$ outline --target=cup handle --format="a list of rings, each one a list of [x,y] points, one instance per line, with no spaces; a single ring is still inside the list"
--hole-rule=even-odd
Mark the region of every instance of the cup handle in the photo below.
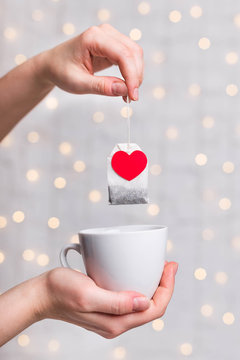
[[[81,250],[81,245],[79,244],[67,244],[69,245],[65,245],[61,250],[60,255],[60,262],[63,267],[66,267],[71,268],[67,260],[67,254],[69,250],[73,250],[77,251],[80,255],[82,255]]]

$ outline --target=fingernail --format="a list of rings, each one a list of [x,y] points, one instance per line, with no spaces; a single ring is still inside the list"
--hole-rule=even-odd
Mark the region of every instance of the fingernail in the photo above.
[[[112,85],[112,94],[118,96],[125,96],[127,92],[127,89],[125,84],[120,82],[113,82]]]
[[[141,311],[145,310],[149,307],[150,301],[147,297],[135,297],[133,300],[133,311]]]
[[[134,101],[138,100],[138,88],[135,88],[133,92],[133,100],[136,100]]]

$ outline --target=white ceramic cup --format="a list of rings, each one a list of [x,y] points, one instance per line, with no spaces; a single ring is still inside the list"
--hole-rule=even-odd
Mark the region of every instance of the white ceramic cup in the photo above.
[[[164,267],[167,236],[167,227],[156,225],[130,225],[128,226],[122,226],[82,230],[79,234],[79,244],[69,244],[64,246],[60,253],[60,261],[62,266],[66,267],[70,267],[67,260],[67,252],[72,249],[77,251],[82,255],[87,274],[100,287],[114,291],[138,291],[151,299],[159,284]]]

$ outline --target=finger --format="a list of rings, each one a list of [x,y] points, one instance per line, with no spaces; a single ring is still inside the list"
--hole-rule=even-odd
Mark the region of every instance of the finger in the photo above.
[[[88,290],[87,294],[89,301],[88,312],[97,312],[101,313],[119,315],[126,314],[139,311],[143,311],[147,309],[150,305],[150,300],[146,297],[140,293],[127,291],[115,292],[107,290],[101,288],[97,286]]]
[[[95,94],[110,96],[127,96],[128,92],[128,89],[125,82],[121,79],[116,77],[100,76],[90,75],[90,74],[85,76],[84,80],[82,80],[82,84],[84,81],[84,93],[88,93]]]
[[[133,100],[138,100],[138,92],[139,82],[137,70],[134,57],[128,47],[124,45],[120,42],[112,38],[112,41],[109,41],[109,36],[103,32],[100,28],[94,27],[94,30],[91,30],[91,34],[87,35],[87,32],[85,32],[85,39],[86,45],[90,53],[94,56],[100,56],[109,58],[113,64],[117,64],[119,67],[121,73],[125,80],[128,90],[129,97]]]
[[[110,36],[115,38],[118,41],[120,41],[129,48],[133,55],[135,59],[136,65],[138,70],[139,82],[139,86],[142,82],[143,78],[143,52],[142,48],[131,39],[127,36],[121,33],[109,24],[103,24],[99,26],[102,30]]]

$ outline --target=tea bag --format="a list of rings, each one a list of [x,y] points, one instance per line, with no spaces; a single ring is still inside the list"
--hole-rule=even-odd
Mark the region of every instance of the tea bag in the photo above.
[[[148,203],[148,169],[147,158],[138,145],[134,143],[122,143],[116,145],[107,159],[107,173],[108,183],[109,203],[114,205],[127,204],[144,204]]]

